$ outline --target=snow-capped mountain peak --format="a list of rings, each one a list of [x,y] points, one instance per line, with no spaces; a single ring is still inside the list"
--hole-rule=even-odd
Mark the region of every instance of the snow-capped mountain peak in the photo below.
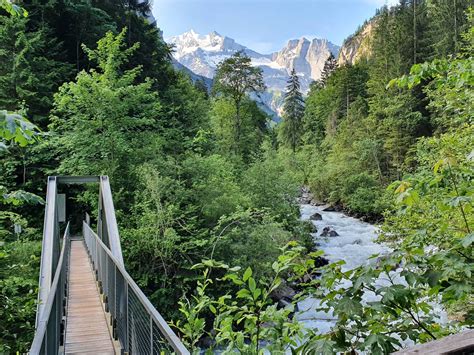
[[[337,57],[339,47],[324,39],[315,38],[311,40],[304,37],[289,40],[285,46],[280,51],[269,54],[262,54],[252,50],[238,43],[232,38],[222,35],[215,31],[205,35],[198,34],[193,29],[180,35],[169,38],[167,42],[174,46],[173,56],[178,62],[197,74],[208,78],[212,78],[219,63],[239,51],[244,51],[252,60],[253,65],[260,67],[263,71],[264,80],[268,88],[268,93],[263,95],[266,105],[276,112],[280,112],[282,94],[285,88],[289,73],[294,67],[301,80],[301,87],[304,93],[308,90],[311,81],[319,79],[326,59],[331,52]]]
[[[236,44],[234,40],[228,37],[220,35],[218,32],[214,31],[206,35],[197,34],[193,29],[180,35],[173,37],[167,41],[175,46],[175,50],[174,57],[179,60],[181,58],[191,53],[193,53],[199,50],[206,52],[222,52],[243,50],[246,47]]]

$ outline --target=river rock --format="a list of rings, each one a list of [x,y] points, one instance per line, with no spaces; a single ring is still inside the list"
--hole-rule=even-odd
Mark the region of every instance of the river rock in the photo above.
[[[315,214],[311,215],[309,219],[313,221],[319,221],[323,219],[321,214],[319,213],[313,213]]]
[[[322,234],[321,232],[321,237],[336,237],[340,235],[334,230],[330,227],[325,227],[323,230]]]
[[[329,260],[323,257],[316,257],[315,260],[315,267],[321,267],[325,266],[329,264]]]
[[[280,308],[284,308],[293,302],[292,301],[293,297],[295,297],[296,293],[296,292],[293,288],[286,284],[282,284],[275,290],[271,293],[270,297],[277,303],[277,306],[280,310]]]
[[[351,244],[355,245],[353,244],[360,245],[362,244],[362,240],[361,239],[357,239]]]
[[[287,299],[291,300],[296,294],[296,291],[292,288],[286,284],[282,284],[275,290],[271,293],[271,298],[278,301],[278,300],[283,299]]]
[[[297,199],[297,202],[300,204],[310,204],[313,198],[313,197],[308,188],[303,186],[300,191],[300,195]]]
[[[311,205],[316,206],[321,206],[325,205],[325,203],[320,201],[313,197],[310,202]]]
[[[336,208],[334,206],[330,205],[327,206],[322,209],[322,211],[327,212],[335,212],[336,210]]]

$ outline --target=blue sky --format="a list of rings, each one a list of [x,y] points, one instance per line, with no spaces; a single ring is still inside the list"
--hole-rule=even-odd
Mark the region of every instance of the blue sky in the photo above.
[[[362,22],[374,15],[376,9],[386,3],[392,3],[396,0],[153,0],[153,12],[166,38],[177,35],[192,29],[201,34],[206,34],[214,30],[235,39],[239,43],[262,53],[269,53],[281,49],[288,39],[304,36],[308,38],[316,37],[325,38],[336,44],[340,45],[346,37],[353,33]]]

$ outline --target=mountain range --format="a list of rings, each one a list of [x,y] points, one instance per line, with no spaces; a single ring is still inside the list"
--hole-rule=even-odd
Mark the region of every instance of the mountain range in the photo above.
[[[266,111],[277,116],[282,114],[283,95],[290,72],[294,68],[300,77],[301,89],[303,93],[307,93],[311,82],[319,79],[326,60],[331,53],[337,58],[340,47],[325,39],[314,38],[310,40],[304,37],[289,40],[280,51],[268,54],[262,54],[238,43],[232,38],[222,35],[214,31],[206,35],[202,35],[191,30],[180,35],[169,38],[167,42],[175,47],[173,55],[176,66],[181,69],[186,68],[196,75],[204,78],[209,82],[213,77],[218,64],[238,51],[242,51],[251,58],[252,64],[261,68],[263,72],[263,77],[268,90],[259,97]]]

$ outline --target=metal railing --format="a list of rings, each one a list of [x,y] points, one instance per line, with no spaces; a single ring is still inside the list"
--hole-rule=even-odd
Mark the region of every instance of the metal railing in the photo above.
[[[30,354],[45,354],[49,355],[58,354],[60,348],[63,344],[64,338],[65,321],[67,302],[67,280],[69,263],[70,247],[69,224],[68,222],[62,242],[62,246],[53,280],[45,303],[42,305],[43,311],[37,321],[37,326],[35,336],[30,350]]]
[[[97,234],[91,230],[88,224],[84,223],[83,230],[87,249],[102,292],[105,296],[106,311],[110,312],[114,338],[120,341],[122,351],[131,354],[162,354],[167,353],[190,354],[126,271],[124,266],[118,228],[109,180],[107,176],[50,176],[48,179],[40,271],[37,315],[35,336],[29,354],[57,354],[61,351],[64,340],[67,317],[67,288],[70,251],[69,224],[67,225],[61,248],[61,242],[59,233],[60,227],[58,215],[58,185],[99,183],[99,209],[97,219]]]
[[[40,267],[38,298],[36,320],[36,326],[38,326],[39,321],[42,316],[49,294],[58,263],[60,238],[59,231],[59,225],[57,217],[57,178],[54,176],[49,176],[47,183],[47,190],[45,211],[43,231],[42,248]]]
[[[133,280],[121,263],[85,221],[83,227],[84,240],[91,260],[93,269],[96,273],[101,292],[105,296],[106,310],[110,313],[114,339],[119,341],[123,352],[131,354],[168,354],[172,353],[183,354],[189,354],[189,352]]]

